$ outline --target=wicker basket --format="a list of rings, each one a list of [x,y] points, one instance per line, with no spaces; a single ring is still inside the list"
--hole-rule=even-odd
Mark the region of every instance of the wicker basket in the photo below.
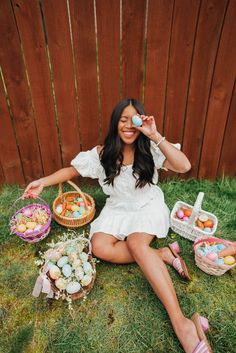
[[[217,217],[213,214],[209,212],[205,211],[201,209],[202,202],[204,197],[204,192],[199,192],[198,196],[194,205],[194,207],[186,203],[181,201],[177,201],[173,208],[171,212],[170,219],[170,225],[173,231],[185,238],[190,239],[188,240],[195,241],[199,237],[208,236],[208,237],[213,235],[217,229],[218,221]],[[195,223],[200,214],[204,214],[207,215],[209,219],[213,221],[214,225],[210,232],[207,232],[197,227]],[[176,216],[176,212],[181,208],[187,208],[192,210],[192,213],[188,221],[179,220]]]
[[[203,237],[196,239],[196,240],[193,246],[195,254],[195,261],[197,266],[203,271],[208,274],[216,276],[220,276],[231,269],[236,266],[236,263],[230,266],[228,265],[219,265],[210,260],[204,256],[201,255],[198,250],[202,245],[205,242],[219,244],[230,245],[233,243],[232,242],[214,237]]]
[[[79,237],[55,244],[54,250],[59,251],[69,245],[82,240],[84,242],[88,245],[82,250],[88,254],[88,261],[91,265],[93,270],[91,282],[86,286],[81,286],[80,290],[73,294],[68,294],[64,289],[59,297],[63,298],[63,293],[73,300],[81,299],[88,295],[93,287],[95,281],[96,275],[96,270],[95,263],[93,260],[91,248],[91,243],[89,239],[82,236],[77,236]],[[49,267],[48,265],[49,261],[46,261],[42,267],[41,266],[39,277],[37,278],[33,292],[33,296],[38,297],[41,292],[48,294],[48,298],[53,298],[61,291],[57,288],[55,284],[55,280],[50,277],[49,271]]]
[[[58,197],[54,200],[53,205],[53,216],[56,221],[60,224],[66,227],[71,228],[75,228],[83,226],[88,223],[94,218],[95,212],[95,203],[93,199],[90,195],[87,194],[82,192],[78,186],[71,181],[67,181],[67,183],[71,185],[75,190],[76,191],[71,191],[63,193],[62,190],[62,185],[60,182],[59,187],[59,192]],[[57,206],[65,201],[68,196],[78,197],[82,197],[85,207],[86,213],[85,215],[78,218],[67,217],[65,216],[59,215],[56,211]]]
[[[46,202],[42,199],[42,198],[38,197],[36,198],[42,202],[40,203],[32,203],[32,199],[26,199],[18,198],[13,204],[11,208],[11,213],[13,210],[14,214],[10,217],[9,227],[10,225],[11,233],[16,235],[25,242],[32,243],[38,242],[45,238],[49,233],[50,231],[50,226],[52,218],[52,214],[50,209]],[[23,233],[16,230],[14,226],[15,223],[18,215],[26,210],[27,209],[31,209],[34,211],[43,209],[47,213],[49,217],[46,223],[42,226],[40,230],[29,232],[31,233]],[[19,208],[16,212],[18,202],[30,202],[30,203],[20,209]]]

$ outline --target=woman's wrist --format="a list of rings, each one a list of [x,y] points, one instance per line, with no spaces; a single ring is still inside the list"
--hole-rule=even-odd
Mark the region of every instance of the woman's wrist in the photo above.
[[[158,132],[157,132],[153,133],[153,134],[149,136],[150,140],[152,141],[157,145],[158,145],[163,141],[166,139]]]

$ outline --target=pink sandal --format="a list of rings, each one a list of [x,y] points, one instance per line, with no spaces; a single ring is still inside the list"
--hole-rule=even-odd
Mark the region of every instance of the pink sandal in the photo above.
[[[194,313],[191,319],[195,325],[200,342],[198,343],[193,352],[194,353],[213,353],[213,351],[209,343],[205,334],[209,327],[208,320],[204,317],[200,316],[198,313]]]
[[[183,279],[190,281],[191,279],[185,261],[177,254],[179,254],[181,250],[177,241],[173,243],[168,245],[168,246],[175,258],[172,263],[172,265],[177,271]]]

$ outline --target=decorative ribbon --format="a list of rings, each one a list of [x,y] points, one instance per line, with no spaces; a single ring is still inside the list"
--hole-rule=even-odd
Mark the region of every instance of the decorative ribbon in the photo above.
[[[48,266],[44,267],[42,271],[40,271],[40,273],[35,283],[35,285],[32,294],[35,297],[39,297],[40,293],[45,293],[47,294],[47,298],[52,298],[54,297],[54,293],[52,289],[51,284],[47,277],[46,273],[48,270]]]

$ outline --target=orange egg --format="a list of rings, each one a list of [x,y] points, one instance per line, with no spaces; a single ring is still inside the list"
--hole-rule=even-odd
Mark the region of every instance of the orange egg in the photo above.
[[[67,210],[71,210],[72,209],[72,205],[71,204],[67,204],[66,208]]]
[[[204,225],[201,221],[197,220],[197,222],[196,222],[198,227],[201,229],[204,229]]]
[[[185,216],[190,217],[192,213],[193,212],[189,209],[184,209],[183,211]]]
[[[207,228],[213,228],[214,224],[212,220],[206,220],[208,221],[204,222],[204,227]]]

